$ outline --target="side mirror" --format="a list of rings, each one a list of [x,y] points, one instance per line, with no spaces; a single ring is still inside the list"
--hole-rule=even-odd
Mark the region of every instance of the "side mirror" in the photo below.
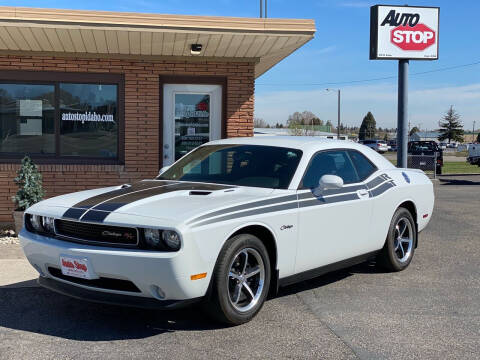
[[[344,183],[342,178],[338,176],[334,175],[324,175],[320,178],[319,183],[319,190],[321,191],[331,189],[339,189],[343,187]]]
[[[165,166],[163,167],[159,170],[158,176],[159,175],[160,175],[166,171],[171,166]]]

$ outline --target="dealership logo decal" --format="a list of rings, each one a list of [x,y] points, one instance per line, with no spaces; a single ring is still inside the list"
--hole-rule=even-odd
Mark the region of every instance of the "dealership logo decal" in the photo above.
[[[436,40],[436,32],[423,23],[419,23],[420,19],[420,14],[414,13],[398,13],[394,10],[391,10],[387,15],[381,24],[381,26],[389,25],[392,26],[397,26],[390,32],[390,42],[395,45],[404,50],[421,51],[434,44]]]
[[[66,113],[62,113],[62,121],[79,121],[83,124],[86,122],[115,122],[113,114],[106,114],[100,115],[95,112],[75,113],[70,112]]]

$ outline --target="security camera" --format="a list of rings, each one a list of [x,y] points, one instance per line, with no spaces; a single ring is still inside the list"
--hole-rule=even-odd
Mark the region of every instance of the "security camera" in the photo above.
[[[202,48],[202,44],[191,44],[191,55],[199,55],[201,52]]]

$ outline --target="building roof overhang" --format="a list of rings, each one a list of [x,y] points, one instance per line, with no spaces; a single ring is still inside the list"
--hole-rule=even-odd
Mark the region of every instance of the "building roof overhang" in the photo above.
[[[107,57],[155,59],[175,58],[185,60],[246,61],[255,62],[255,77],[259,76],[313,38],[315,31],[314,20],[298,19],[250,18],[201,16],[170,15],[116,12],[44,9],[17,7],[0,7],[0,52],[16,54],[63,55],[83,57]],[[199,55],[191,55],[191,44],[202,44],[202,50]]]

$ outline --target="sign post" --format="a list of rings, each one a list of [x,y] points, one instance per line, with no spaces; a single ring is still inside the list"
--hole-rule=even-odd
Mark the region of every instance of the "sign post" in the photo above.
[[[408,140],[408,72],[409,60],[438,60],[439,16],[439,7],[421,7],[376,5],[371,7],[370,28],[370,60],[398,60],[398,98],[397,121],[397,167],[407,168]]]

